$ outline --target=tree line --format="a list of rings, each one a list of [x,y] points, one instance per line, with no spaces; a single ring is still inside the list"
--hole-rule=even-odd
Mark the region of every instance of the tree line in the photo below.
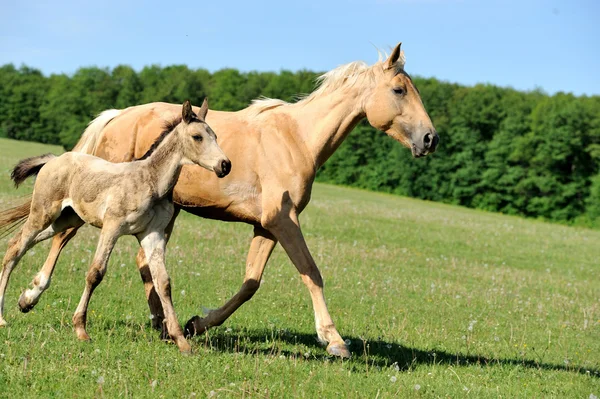
[[[600,98],[560,93],[551,96],[539,91],[525,92],[483,84],[469,87],[428,78],[413,77],[423,101],[441,138],[437,153],[424,158],[412,159],[411,152],[362,121],[318,173],[317,180],[509,214],[573,223],[600,225]],[[46,77],[37,69],[9,64],[0,67],[0,137],[62,145],[67,149],[72,148],[91,119],[103,110],[156,101],[180,103],[189,98],[195,105],[208,95],[211,109],[232,111],[244,108],[254,99],[263,96],[293,101],[298,94],[312,92],[318,74],[312,71],[240,72],[235,69],[223,69],[212,73],[203,69],[191,69],[184,65],[146,67],[138,72],[127,66],[118,66],[113,69],[92,67],[79,69],[74,75],[56,74]]]

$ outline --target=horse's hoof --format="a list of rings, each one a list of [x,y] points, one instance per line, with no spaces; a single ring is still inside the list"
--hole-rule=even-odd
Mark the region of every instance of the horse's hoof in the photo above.
[[[7,323],[1,316],[0,318],[0,327],[4,327],[8,324]]]
[[[344,343],[332,343],[327,346],[327,351],[330,355],[342,358],[350,358],[351,354],[347,347]]]
[[[184,330],[185,337],[192,337],[200,334],[206,331],[206,327],[203,322],[204,319],[198,316],[194,316],[186,323],[185,328],[185,332]]]
[[[23,313],[27,313],[32,309],[34,308],[35,304],[36,303],[29,303],[26,296],[24,291],[21,295],[18,302],[18,306],[21,312]]]

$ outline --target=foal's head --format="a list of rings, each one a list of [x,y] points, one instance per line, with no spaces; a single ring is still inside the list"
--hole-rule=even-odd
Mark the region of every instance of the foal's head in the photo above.
[[[208,104],[207,99],[205,99],[198,113],[194,113],[190,102],[186,101],[183,105],[182,114],[182,120],[178,127],[178,133],[181,137],[183,154],[191,163],[197,164],[209,170],[214,171],[219,178],[225,177],[231,171],[231,163],[217,143],[217,137],[209,125],[205,122],[205,118],[208,111]]]
[[[398,44],[388,59],[382,63],[383,68],[375,71],[376,81],[375,85],[364,105],[364,110],[369,123],[374,127],[383,131],[412,150],[413,156],[418,157],[434,152],[439,141],[439,137],[424,107],[419,94],[410,77],[404,70],[404,57],[400,50],[400,44]]]

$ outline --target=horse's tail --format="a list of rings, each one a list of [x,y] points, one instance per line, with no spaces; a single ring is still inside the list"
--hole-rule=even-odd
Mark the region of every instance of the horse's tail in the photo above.
[[[11,174],[11,178],[17,188],[24,180],[33,175],[37,175],[42,167],[50,160],[56,157],[55,155],[51,154],[44,154],[44,155],[28,158],[20,161],[14,168]]]
[[[102,132],[104,128],[111,120],[120,115],[123,110],[113,109],[102,111],[95,119],[91,121],[72,151],[90,154],[94,154],[96,150]]]

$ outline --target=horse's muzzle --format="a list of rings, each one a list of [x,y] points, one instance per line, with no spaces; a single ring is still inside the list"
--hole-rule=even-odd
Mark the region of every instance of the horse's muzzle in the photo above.
[[[424,135],[420,143],[417,142],[412,144],[412,153],[415,158],[418,158],[429,154],[435,152],[436,149],[439,142],[439,137],[436,131],[432,130]]]

